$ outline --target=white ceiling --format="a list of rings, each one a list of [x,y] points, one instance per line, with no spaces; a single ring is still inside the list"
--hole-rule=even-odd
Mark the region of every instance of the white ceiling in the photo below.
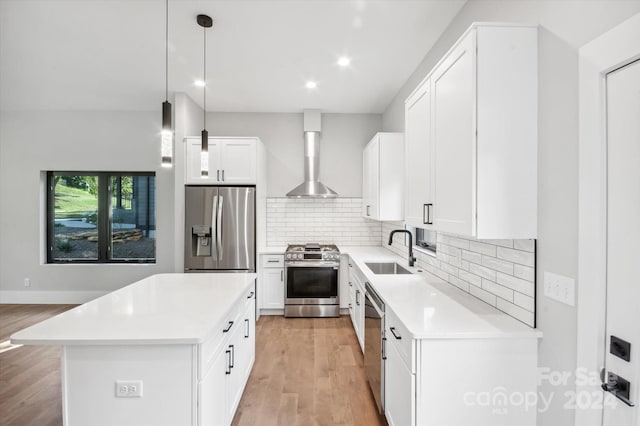
[[[464,0],[388,0],[384,1],[312,0],[238,0],[205,1],[169,0],[169,92],[185,92],[202,105],[202,89],[194,86],[192,81],[202,77],[203,53],[203,29],[196,24],[195,15],[205,12],[214,19],[214,28],[207,30],[207,111],[299,112],[304,108],[318,108],[326,112],[381,113],[463,5]],[[58,109],[63,110],[157,110],[164,97],[165,75],[165,0],[0,0],[0,109],[7,110]],[[352,65],[345,70],[337,66],[336,61],[341,54],[352,58]],[[318,81],[318,88],[311,91],[303,86],[310,79]]]

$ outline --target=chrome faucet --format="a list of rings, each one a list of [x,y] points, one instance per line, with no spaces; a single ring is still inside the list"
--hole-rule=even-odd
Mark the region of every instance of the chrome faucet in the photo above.
[[[412,239],[412,233],[408,230],[401,229],[399,230],[394,230],[390,232],[388,245],[392,245],[393,241],[393,236],[394,234],[399,232],[403,233],[407,233],[409,235],[408,258],[408,264],[411,268],[412,267],[414,266],[415,258],[413,255],[413,251],[412,246],[413,248]]]

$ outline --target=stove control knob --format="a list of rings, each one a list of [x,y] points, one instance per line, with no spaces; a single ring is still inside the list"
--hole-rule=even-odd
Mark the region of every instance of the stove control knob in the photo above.
[[[287,255],[286,253],[286,258],[289,259],[291,259],[291,255],[289,252]]]
[[[297,254],[297,258],[299,259],[303,259],[304,255],[303,257],[303,254]]]

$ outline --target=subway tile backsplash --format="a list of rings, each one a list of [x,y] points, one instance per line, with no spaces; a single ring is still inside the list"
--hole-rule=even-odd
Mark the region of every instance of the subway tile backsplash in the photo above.
[[[415,252],[416,264],[453,285],[532,327],[535,325],[535,240],[478,240],[446,234],[437,233],[437,252],[436,257],[420,252]],[[394,229],[404,228],[402,222],[383,222],[381,244],[403,257],[407,257],[407,249],[404,242],[404,235],[396,233],[392,247],[387,245],[388,234]]]
[[[381,223],[365,219],[361,215],[362,198],[306,199],[280,198],[267,198],[267,233],[266,237],[268,246],[276,247],[294,243],[306,243],[310,242],[329,243],[346,246],[379,246],[382,235]]]

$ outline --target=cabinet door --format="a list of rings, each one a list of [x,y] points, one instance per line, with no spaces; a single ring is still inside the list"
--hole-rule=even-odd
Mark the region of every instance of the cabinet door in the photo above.
[[[415,375],[411,373],[403,361],[397,348],[395,342],[391,339],[387,339],[386,349],[385,376],[385,416],[390,426],[410,426],[415,425]]]
[[[221,141],[221,181],[227,184],[255,184],[257,179],[257,171],[256,167],[257,161],[257,148],[255,139],[230,139]]]
[[[284,268],[264,268],[262,274],[262,309],[284,309]]]
[[[363,152],[363,216],[372,219],[378,219],[378,196],[379,192],[378,179],[379,151],[379,139],[377,135],[365,148]]]
[[[186,140],[186,151],[185,160],[186,164],[185,171],[186,174],[185,179],[187,184],[216,184],[220,182],[218,173],[217,172],[220,168],[220,145],[219,140],[210,137],[208,142],[209,164],[209,173],[208,177],[201,176],[201,138],[190,138]]]
[[[230,354],[223,348],[214,359],[205,375],[203,379],[199,384],[199,401],[198,405],[199,425],[204,426],[218,426],[228,424],[231,419],[227,418],[228,414],[227,387],[228,377],[227,373]]]
[[[475,69],[475,31],[471,31],[447,57],[432,74],[433,93],[432,115],[433,121],[433,142],[435,150],[435,180],[434,223],[436,228],[441,231],[465,235],[473,235],[476,206],[475,178],[476,172],[475,156],[476,152]]]
[[[228,394],[227,406],[228,414],[228,423],[231,423],[241,398],[246,381],[243,372],[243,365],[247,363],[245,350],[243,352],[245,329],[244,322],[240,321],[238,325],[234,325],[232,329],[232,335],[230,336],[229,343],[227,347],[230,352],[230,374],[228,374],[228,386],[227,390]]]
[[[431,132],[431,80],[427,79],[405,103],[405,222],[411,226],[428,229],[433,228],[433,169],[434,165]]]

